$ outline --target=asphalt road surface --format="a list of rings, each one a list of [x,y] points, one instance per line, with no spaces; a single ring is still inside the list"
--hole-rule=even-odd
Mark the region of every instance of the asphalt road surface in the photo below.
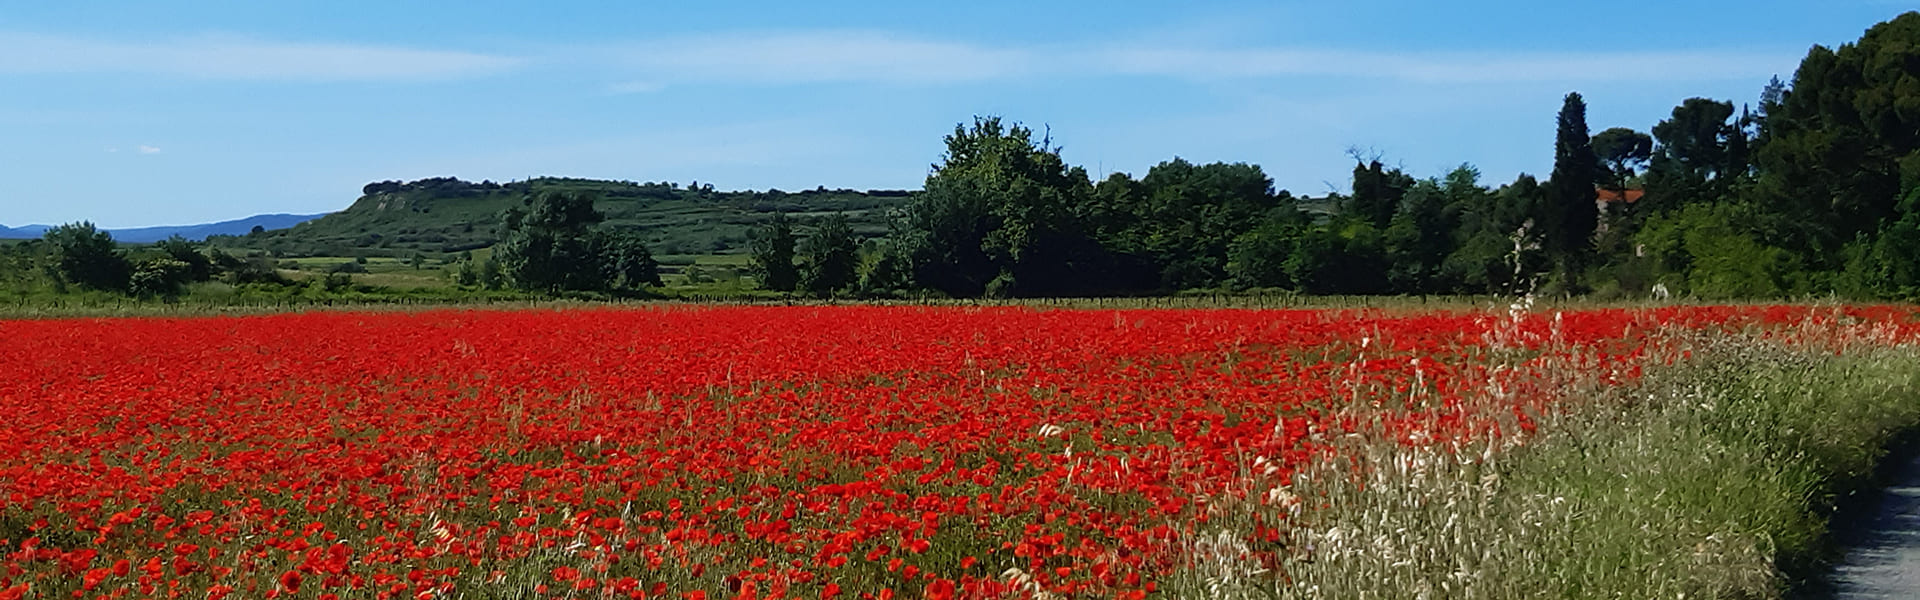
[[[1901,468],[1891,486],[1884,490],[1877,507],[1868,506],[1878,511],[1863,523],[1856,534],[1843,536],[1847,551],[1831,576],[1833,597],[1842,600],[1920,599],[1920,455],[1912,458]]]

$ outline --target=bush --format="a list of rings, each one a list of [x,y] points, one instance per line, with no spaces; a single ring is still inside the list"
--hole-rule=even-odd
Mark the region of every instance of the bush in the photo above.
[[[128,289],[132,266],[120,251],[109,233],[98,229],[90,221],[59,226],[46,232],[43,237],[55,250],[55,270],[62,281],[87,289],[110,291],[124,291]]]

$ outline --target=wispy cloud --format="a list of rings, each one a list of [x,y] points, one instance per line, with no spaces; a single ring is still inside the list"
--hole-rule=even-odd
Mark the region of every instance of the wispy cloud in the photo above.
[[[217,80],[255,80],[308,82],[442,80],[490,75],[537,63],[568,64],[606,71],[614,82],[605,88],[611,94],[649,93],[684,84],[779,85],[822,83],[872,83],[898,85],[957,85],[1035,77],[1141,76],[1189,80],[1250,80],[1305,76],[1390,80],[1414,83],[1609,82],[1740,79],[1766,75],[1793,64],[1798,52],[1647,50],[1615,52],[1392,52],[1277,46],[1208,47],[1201,42],[1163,40],[1133,44],[988,44],[935,39],[877,31],[807,30],[802,31],[736,32],[667,37],[610,45],[561,46],[528,56],[455,50],[340,43],[282,41],[223,35],[133,41],[0,31],[0,75],[30,73],[147,73]]]
[[[1025,48],[1001,48],[963,43],[919,39],[876,32],[850,31],[810,31],[766,33],[732,33],[651,40],[611,48],[617,66],[635,70],[655,82],[781,84],[835,82],[875,82],[920,84],[968,83],[1036,72],[1040,56]]]
[[[801,118],[747,121],[707,126],[668,127],[639,134],[531,145],[506,149],[488,148],[452,149],[447,154],[389,170],[421,177],[455,174],[472,179],[489,178],[503,180],[536,175],[607,177],[671,178],[697,174],[701,181],[735,182],[753,179],[806,188],[832,182],[815,180],[822,164],[860,163],[845,157],[868,146],[867,142],[832,125]],[[636,174],[636,165],[645,170]]]
[[[607,89],[608,93],[618,95],[651,93],[665,89],[665,85],[651,81],[627,81],[609,85]]]
[[[158,147],[147,145],[139,145],[136,150],[140,154],[147,155],[160,153],[161,149]]]
[[[647,92],[671,85],[706,84],[775,85],[809,83],[873,83],[911,85],[963,84],[1023,77],[1143,76],[1193,80],[1236,80],[1315,76],[1392,80],[1423,84],[1454,83],[1603,82],[1746,79],[1771,73],[1797,58],[1794,52],[1651,50],[1624,52],[1389,52],[1287,47],[1211,47],[1163,42],[1143,45],[991,45],[922,39],[876,32],[809,31],[755,34],[735,33],[660,39],[614,48],[612,66],[645,83]]]
[[[1091,57],[1109,72],[1208,79],[1241,79],[1307,75],[1389,79],[1420,83],[1521,83],[1567,81],[1598,82],[1694,80],[1753,77],[1766,74],[1794,57],[1788,53],[1678,51],[1672,52],[1645,51],[1610,53],[1512,52],[1488,53],[1401,53],[1267,48],[1239,49],[1115,48],[1093,53]]]
[[[113,72],[120,73],[148,73],[220,80],[337,81],[376,81],[446,79],[483,75],[510,69],[525,62],[520,58],[462,51],[420,49],[391,46],[277,41],[235,36],[206,36],[143,41],[107,40],[44,34],[0,32],[0,74]]]

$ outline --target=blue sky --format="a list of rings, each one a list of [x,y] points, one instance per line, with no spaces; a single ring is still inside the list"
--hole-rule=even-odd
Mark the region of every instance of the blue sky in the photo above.
[[[500,180],[552,175],[647,181],[709,182],[722,189],[917,188],[942,150],[940,137],[978,113],[1049,127],[1068,161],[1094,171],[1135,173],[1173,157],[1259,163],[1280,187],[1315,196],[1347,185],[1350,147],[1366,148],[1422,177],[1471,161],[1494,183],[1550,169],[1554,116],[1568,90],[1586,95],[1593,131],[1617,125],[1647,130],[1687,96],[1753,102],[1770,75],[1787,79],[1810,45],[1847,43],[1906,5],[1880,0],[1705,2],[1388,2],[702,2],[393,2],[208,0],[188,3],[11,2],[0,17],[0,224],[90,221],[113,227],[198,223],[272,212],[325,212],[346,207],[368,181],[446,176]]]

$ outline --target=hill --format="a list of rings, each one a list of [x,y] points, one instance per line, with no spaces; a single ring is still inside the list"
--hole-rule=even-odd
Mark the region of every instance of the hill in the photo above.
[[[323,215],[264,214],[238,219],[204,224],[108,229],[117,241],[127,243],[152,243],[177,235],[190,240],[199,241],[215,235],[245,235],[257,226],[267,230],[287,228]],[[0,239],[27,239],[40,238],[52,225],[27,225],[13,228],[0,226]]]
[[[31,239],[40,237],[52,226],[44,225],[27,225],[19,227],[8,227],[0,224],[0,239]]]
[[[711,187],[566,178],[540,178],[511,183],[471,182],[445,177],[406,182],[386,181],[368,184],[359,198],[346,209],[284,229],[210,239],[216,247],[266,251],[285,257],[334,256],[439,256],[487,247],[498,241],[499,215],[529,195],[550,191],[595,193],[599,199],[595,207],[607,217],[606,226],[642,232],[657,255],[694,255],[744,252],[750,228],[778,212],[799,218],[804,225],[809,217],[845,212],[859,237],[877,237],[885,233],[887,211],[904,205],[910,192],[877,190],[739,191],[716,191]]]
[[[132,243],[149,243],[164,240],[174,235],[196,241],[217,235],[243,235],[249,233],[255,226],[266,230],[283,229],[324,216],[324,214],[298,215],[288,214],[267,214],[209,224],[118,229],[109,230],[118,241]]]

